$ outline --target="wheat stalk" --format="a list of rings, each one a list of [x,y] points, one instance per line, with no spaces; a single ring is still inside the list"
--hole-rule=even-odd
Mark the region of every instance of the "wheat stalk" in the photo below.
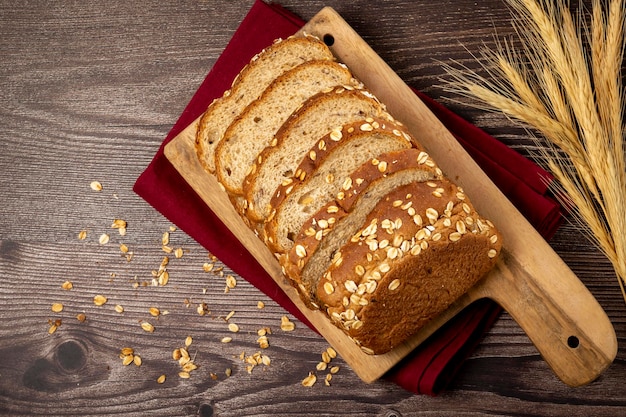
[[[487,75],[483,76],[455,62],[443,65],[450,79],[444,80],[446,90],[480,101],[476,107],[499,111],[533,128],[548,140],[549,147],[543,149],[541,156],[557,180],[557,195],[564,196],[564,204],[573,214],[572,218],[586,231],[596,245],[603,251],[614,267],[623,297],[626,302],[626,179],[626,132],[624,121],[626,99],[622,82],[621,68],[624,59],[626,19],[626,0],[610,0],[604,9],[600,0],[593,0],[589,24],[582,14],[574,18],[565,0],[507,0],[516,16],[514,27],[520,39],[523,53],[519,53],[508,43],[498,42],[495,50],[483,48],[479,61]]]

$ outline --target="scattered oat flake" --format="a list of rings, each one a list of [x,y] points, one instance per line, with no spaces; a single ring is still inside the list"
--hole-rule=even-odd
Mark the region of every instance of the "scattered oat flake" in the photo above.
[[[170,234],[169,232],[164,232],[162,236],[162,241],[161,241],[163,246],[167,246],[169,244],[169,240]]]
[[[227,321],[234,316],[235,312],[236,311],[232,311],[228,313],[224,320]]]
[[[129,249],[127,245],[122,243],[121,245],[120,243],[120,251],[124,254],[128,253],[129,251]]]
[[[335,374],[339,372],[340,368],[339,366],[334,366],[330,368],[330,372],[331,374]]]
[[[60,286],[65,290],[70,290],[74,287],[73,286],[72,282],[68,281],[66,281]]]
[[[102,245],[109,243],[110,237],[108,234],[104,233],[100,235],[99,239],[99,243]]]
[[[170,232],[173,232],[177,230],[175,226],[170,226],[169,229]]]
[[[283,331],[293,331],[295,328],[295,324],[289,320],[290,319],[286,316],[282,316],[281,319],[281,326],[280,326]]]
[[[166,379],[166,375],[164,374],[163,374],[159,376],[156,381],[158,384],[162,384],[164,383]]]
[[[232,337],[223,337],[221,340],[222,343],[230,343],[232,341]]]
[[[157,281],[159,286],[164,286],[168,283],[169,279],[169,272],[167,271],[163,271],[159,276]]]
[[[330,357],[331,358],[336,358],[337,354],[337,353],[332,347],[328,347],[326,350],[326,351]]]
[[[199,305],[198,303],[198,308],[195,310],[197,311],[199,315],[203,316],[210,313],[209,308],[209,306],[205,303],[200,303]]]
[[[87,230],[81,230],[78,234],[78,238],[79,240],[83,240],[86,239],[87,235]]]
[[[226,376],[229,377],[232,375],[232,369],[230,368],[226,368],[225,373]]]
[[[118,305],[115,306],[114,309],[117,313],[121,313],[120,314],[124,312],[124,308],[123,306],[118,304]]]
[[[234,332],[234,333],[239,332],[239,326],[237,324],[233,323],[229,323],[228,326],[229,331]]]
[[[182,371],[178,373],[179,377],[185,379],[191,378],[190,377],[190,373],[188,372]]]
[[[191,361],[187,361],[182,367],[182,370],[186,372],[190,372],[197,369],[198,368],[196,364]]]
[[[311,387],[315,384],[317,379],[315,375],[311,372],[309,372],[309,375],[305,378],[303,379],[302,384],[303,386],[307,387]]]
[[[192,344],[193,340],[191,336],[187,336],[185,340],[185,346],[188,347]]]
[[[141,325],[142,329],[147,332],[151,333],[154,332],[155,329],[153,325],[148,322],[142,322]]]
[[[265,305],[263,301],[258,301],[257,303],[257,307],[258,309],[262,309],[266,306]]]
[[[135,355],[133,358],[133,362],[137,367],[141,366],[142,362],[142,360],[140,356],[139,355]]]
[[[266,349],[269,348],[269,341],[267,337],[268,336],[263,335],[258,338],[257,341],[259,343],[259,347],[262,349]]]
[[[51,310],[56,313],[63,311],[64,305],[60,303],[53,303],[51,307]]]
[[[125,366],[127,366],[133,363],[134,357],[133,355],[125,355],[127,356],[123,356],[122,360],[122,364]]]
[[[78,313],[76,317],[78,321],[82,323],[82,322],[86,321],[86,315],[83,313]]]
[[[182,258],[183,254],[183,250],[182,248],[178,248],[174,250],[174,254],[177,259]]]
[[[101,295],[96,295],[93,300],[95,305],[100,306],[104,305],[108,300],[105,296]]]
[[[114,219],[112,224],[111,227],[111,228],[118,229],[124,228],[124,230],[127,226],[127,222],[125,220],[119,219]]]
[[[154,317],[158,317],[160,314],[160,310],[158,308],[154,307],[150,307],[149,310],[150,315],[152,315]]]
[[[103,187],[102,188],[102,184],[98,181],[92,181],[90,184],[91,189],[95,191],[101,191]]]
[[[237,283],[236,279],[235,277],[231,275],[227,275],[226,280],[226,284],[228,288],[233,289],[236,287]]]

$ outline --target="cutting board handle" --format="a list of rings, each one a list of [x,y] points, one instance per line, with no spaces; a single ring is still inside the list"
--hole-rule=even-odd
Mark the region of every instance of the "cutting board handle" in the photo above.
[[[495,272],[500,276],[497,280],[485,279],[478,284],[476,291],[494,300],[502,306],[524,330],[555,374],[565,383],[571,386],[581,386],[593,381],[611,364],[617,353],[617,342],[615,332],[608,318],[593,296],[582,285],[578,286],[574,280],[563,286],[561,280],[537,279],[511,255],[503,252],[504,262],[498,262]],[[558,270],[560,265],[551,265]]]

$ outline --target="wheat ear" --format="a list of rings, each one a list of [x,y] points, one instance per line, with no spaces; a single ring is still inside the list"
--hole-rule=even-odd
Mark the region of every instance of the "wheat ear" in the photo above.
[[[510,45],[498,43],[495,51],[486,49],[481,52],[481,65],[487,77],[479,75],[466,67],[443,65],[451,80],[444,80],[446,90],[478,100],[483,103],[475,106],[499,111],[532,127],[545,137],[553,148],[547,148],[541,155],[558,181],[557,195],[567,194],[562,201],[572,211],[574,220],[582,227],[613,264],[625,301],[626,263],[626,145],[624,124],[625,100],[621,71],[626,43],[624,33],[626,22],[625,0],[609,0],[606,11],[602,7],[600,0],[593,0],[593,10],[589,29],[581,15],[574,20],[566,1],[509,0],[512,9],[519,18],[514,24],[528,62],[525,67]]]

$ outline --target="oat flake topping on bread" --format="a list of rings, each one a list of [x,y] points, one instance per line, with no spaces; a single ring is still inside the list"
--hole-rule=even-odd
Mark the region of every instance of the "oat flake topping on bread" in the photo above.
[[[478,213],[463,190],[446,177],[419,142],[419,132],[410,132],[386,110],[385,106],[357,80],[346,66],[336,61],[326,45],[315,37],[301,36],[280,41],[261,52],[242,70],[229,91],[211,104],[200,119],[196,136],[196,153],[207,173],[214,175],[246,225],[251,228],[278,260],[284,273],[307,307],[320,310],[367,354],[383,354],[399,345],[457,300],[493,268],[501,251],[502,239],[496,227]]]

